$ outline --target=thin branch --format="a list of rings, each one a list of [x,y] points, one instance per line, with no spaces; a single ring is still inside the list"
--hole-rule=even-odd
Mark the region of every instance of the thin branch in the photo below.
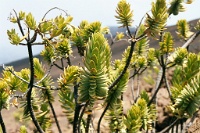
[[[37,120],[33,111],[33,109],[31,99],[32,90],[34,81],[34,65],[33,58],[32,47],[30,43],[28,42],[27,44],[29,57],[30,69],[31,74],[30,75],[30,81],[28,86],[27,99],[26,97],[27,101],[27,106],[29,110],[29,112],[33,122],[37,129],[40,133],[44,133],[44,132],[40,126]]]
[[[129,77],[129,79],[133,78],[138,74],[141,69],[140,67],[139,69],[134,71],[133,75]]]
[[[132,38],[131,31],[130,33],[130,28],[128,27],[128,23],[126,27],[129,37],[130,35],[130,38]]]
[[[64,10],[60,8],[56,7],[49,9],[45,14],[42,19],[42,21],[43,21],[48,13],[53,10],[57,9],[62,11],[67,15],[65,16],[69,16],[67,12]]]
[[[164,56],[163,55],[159,56],[161,57],[160,62],[161,67],[160,72],[158,76],[157,81],[156,88],[154,93],[148,104],[149,107],[155,98],[161,86],[164,79],[165,79],[166,67],[167,61],[164,60]],[[160,34],[160,42],[164,41],[163,40],[163,31],[161,31]],[[160,75],[161,73],[161,77]]]
[[[101,116],[100,117],[99,121],[98,122],[97,133],[100,133],[100,128],[101,122],[104,116],[110,105],[110,102],[108,102]]]
[[[31,97],[33,85],[34,79],[34,70],[33,57],[31,45],[29,43],[27,44],[28,48],[29,57],[30,67],[31,74],[30,76],[30,80],[28,88],[27,97],[27,107],[28,105],[30,115],[34,124],[39,132],[42,133],[44,132],[40,126],[34,114],[32,105],[31,101]]]
[[[172,124],[168,126],[161,131],[157,133],[166,133],[167,132],[178,122],[179,118],[178,118],[172,123],[170,123]]]
[[[195,119],[198,115],[198,111],[196,111],[193,115],[191,119],[190,118],[190,122],[186,124],[185,129],[183,129],[183,132],[187,131],[189,128],[193,123]]]
[[[139,89],[140,85],[140,75],[138,73],[137,78],[137,88],[136,99],[138,98],[140,93],[139,94],[140,91],[140,87]],[[135,101],[136,101],[137,100],[135,100]]]
[[[17,19],[17,23],[19,28],[22,35],[25,36],[23,29],[21,25],[20,20],[18,16],[16,11],[13,9],[14,12]],[[25,39],[28,43],[28,39],[26,38]]]
[[[64,64],[63,59],[62,57],[60,61],[61,61],[61,67],[64,68]]]
[[[88,117],[87,117],[87,123],[86,123],[85,133],[89,133],[89,127],[90,127],[91,118],[92,118],[92,113],[91,114],[88,114]],[[92,112],[92,111],[91,111]]]
[[[2,65],[4,70],[7,71],[11,72],[11,74],[12,74],[18,78],[22,81],[28,84],[29,84],[29,82],[16,74],[10,69],[8,69],[10,68],[6,69],[4,64]],[[37,83],[33,84],[33,88],[34,87],[41,89],[45,89],[43,90],[48,89],[48,88],[47,88],[40,86],[39,86],[35,84]],[[60,90],[60,88],[58,88],[52,87],[54,88],[50,88],[52,90]],[[18,96],[19,97],[23,97],[27,92],[26,91],[23,95],[23,96]],[[16,97],[18,97],[16,96],[14,96]],[[45,76],[44,75],[44,77],[45,77]]]
[[[3,119],[1,112],[1,109],[0,112],[0,120],[1,128],[3,132],[3,133],[7,133],[6,130],[6,129]]]
[[[68,54],[67,61],[68,65],[71,66],[72,64],[71,65],[71,61]]]
[[[171,93],[169,83],[167,79],[167,77],[166,72],[164,78],[164,79],[168,93],[171,100],[173,102],[172,94]]]
[[[33,43],[31,44],[32,46],[37,45],[45,45],[45,43],[41,43],[40,42],[36,43]],[[19,43],[20,46],[26,46],[28,44],[23,43]]]
[[[47,75],[48,77],[50,73],[53,66],[53,64],[51,64],[47,72],[43,77],[44,78],[42,78],[37,82],[34,84],[39,84],[41,82],[46,78],[47,78]]]
[[[89,101],[87,101],[84,106],[84,107],[81,112],[79,117],[78,124],[78,133],[81,133],[80,126],[81,128],[81,123],[84,113],[86,109],[89,104]]]
[[[187,48],[188,46],[189,45],[197,38],[200,33],[200,29],[199,31],[193,34],[190,38],[190,39],[187,40],[185,44],[184,42],[184,46],[183,44],[182,48]]]
[[[136,41],[132,42],[134,41],[131,42],[131,47],[130,52],[128,58],[126,62],[126,64],[123,70],[116,80],[112,83],[112,85],[107,89],[109,90],[113,89],[113,88],[120,80],[126,72],[129,66],[132,56],[134,49],[134,48]],[[97,132],[100,133],[100,126],[102,119],[104,116],[106,112],[110,105],[110,103],[108,103],[101,116],[100,117],[99,122],[98,120],[98,125]]]
[[[50,106],[52,112],[55,120],[55,122],[57,126],[59,133],[62,133],[59,123],[57,119],[57,117],[53,106],[50,100],[48,100],[48,102]]]
[[[112,86],[109,86],[108,90],[112,90],[114,87],[120,80],[124,75],[126,72],[130,64],[130,63],[134,49],[135,43],[140,40],[144,38],[145,36],[146,38],[146,34],[142,34],[142,35],[135,39],[131,41],[131,46],[129,55],[125,65],[121,73],[118,77],[111,85]],[[102,119],[104,116],[106,112],[110,105],[110,103],[108,103],[101,116],[100,117],[99,122],[98,120],[98,125],[97,132],[100,133],[100,126]]]
[[[133,101],[133,103],[135,98],[133,97],[135,97],[134,94],[134,78],[131,78],[131,90]],[[130,78],[129,77],[129,79],[130,79]]]
[[[53,65],[54,65],[58,68],[62,70],[64,70],[64,68],[60,66],[54,62],[53,61]]]
[[[138,27],[136,28],[134,36],[136,39],[136,35],[138,30],[141,25],[143,20],[146,16],[146,13],[142,18],[140,22]]]
[[[76,83],[74,83],[74,92],[75,106],[76,104],[75,109],[74,115],[73,128],[73,133],[77,133],[78,129],[77,124],[78,126],[78,121],[80,112],[82,105],[78,104],[78,84]]]

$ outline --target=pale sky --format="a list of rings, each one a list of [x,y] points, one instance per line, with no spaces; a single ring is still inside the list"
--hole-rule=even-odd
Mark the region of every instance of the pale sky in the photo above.
[[[23,58],[27,57],[27,51],[26,47],[20,46],[14,46],[10,44],[6,33],[8,29],[17,28],[16,26],[8,21],[9,14],[14,8],[18,12],[22,10],[26,12],[26,13],[31,12],[35,17],[37,21],[40,21],[44,14],[50,9],[54,7],[58,7],[65,10],[74,17],[72,24],[77,25],[83,20],[87,20],[91,22],[94,21],[101,21],[103,26],[118,26],[114,15],[116,15],[115,10],[117,4],[119,0],[61,0],[5,0],[1,0],[0,9],[0,27],[1,31],[0,44],[0,64],[9,62]],[[176,24],[177,20],[185,18],[189,21],[195,19],[200,18],[200,0],[195,0],[193,4],[186,6],[188,11],[181,13],[177,16],[171,16],[167,24],[172,25]],[[143,16],[146,12],[150,11],[151,5],[152,0],[127,0],[131,5],[134,12],[134,22],[133,26],[137,26]],[[61,11],[55,10],[48,15],[49,18],[53,17],[62,13]],[[39,53],[42,48],[43,47],[35,46],[34,51],[35,54],[39,54]]]

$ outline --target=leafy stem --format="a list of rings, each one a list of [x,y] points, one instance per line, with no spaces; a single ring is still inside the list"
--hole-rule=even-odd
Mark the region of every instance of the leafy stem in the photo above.
[[[143,34],[137,38],[132,40],[131,43],[130,53],[129,54],[125,65],[122,72],[121,73],[117,78],[111,85],[112,86],[109,86],[108,90],[112,90],[113,89],[116,84],[117,86],[117,84],[124,75],[126,72],[130,64],[132,56],[134,49],[134,45],[135,47],[136,42],[144,38],[145,36],[146,38],[146,34]],[[109,101],[106,106],[106,107],[101,115],[99,120],[98,123],[97,132],[100,133],[100,127],[102,119],[104,116],[110,105]]]

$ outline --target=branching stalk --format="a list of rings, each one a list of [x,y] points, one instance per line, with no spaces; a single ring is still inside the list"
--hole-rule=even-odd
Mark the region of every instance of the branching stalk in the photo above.
[[[17,23],[19,28],[22,35],[25,36],[23,29],[21,25],[20,20],[18,16],[16,11],[14,10],[13,10],[17,19]],[[25,39],[28,43],[28,39],[26,38]]]
[[[108,89],[108,90],[112,90],[114,87],[120,80],[124,75],[126,72],[130,64],[132,56],[134,49],[134,45],[135,47],[136,42],[144,38],[145,36],[146,38],[146,34],[142,34],[142,35],[134,40],[131,41],[131,45],[130,52],[128,58],[126,62],[126,64],[123,70],[116,80],[114,81]],[[101,116],[100,117],[99,121],[98,122],[97,132],[100,133],[100,127],[102,119],[104,116],[110,105],[110,103],[107,103],[106,107],[103,112]]]
[[[37,129],[40,133],[44,133],[44,132],[40,126],[34,114],[32,105],[31,100],[32,100],[31,97],[32,91],[34,80],[34,69],[33,56],[31,43],[28,42],[27,44],[29,57],[30,69],[31,74],[30,75],[30,81],[28,86],[27,99],[27,104],[29,111],[31,117],[33,122]]]

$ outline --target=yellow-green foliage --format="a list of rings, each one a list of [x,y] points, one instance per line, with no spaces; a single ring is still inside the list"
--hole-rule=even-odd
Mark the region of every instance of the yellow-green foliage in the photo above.
[[[126,0],[120,0],[117,6],[116,11],[117,15],[115,17],[117,18],[117,22],[122,25],[120,26],[122,27],[131,26],[133,21],[132,19],[133,15],[133,10],[132,12],[129,2],[128,4]]]
[[[108,66],[110,63],[111,53],[109,45],[107,41],[101,33],[97,33],[93,34],[90,41],[89,41],[85,52],[83,61],[85,66],[81,76],[80,83],[80,89],[79,87],[80,92],[79,101],[81,102],[85,102],[89,100],[92,104],[93,103],[95,99],[100,98],[106,97],[107,93],[108,83],[109,82],[108,75],[107,71],[108,73],[109,66]]]
[[[20,133],[28,133],[26,126],[22,125],[20,128]]]
[[[119,99],[117,99],[117,101],[113,107],[114,108],[110,108],[107,112],[105,118],[109,123],[109,127],[111,132],[115,132],[120,131],[118,132],[123,132],[124,128],[123,119],[123,105],[121,100]]]
[[[53,27],[50,31],[50,36],[53,37],[60,36],[58,35],[62,34],[63,30],[66,28],[67,24],[68,24],[72,21],[72,17],[70,16],[69,16],[66,18],[64,18],[64,17],[60,15],[61,16],[57,16],[52,22],[54,26]]]
[[[26,92],[25,91],[27,90],[28,86],[28,84],[22,81],[17,77],[10,72],[11,71],[13,72],[18,76],[22,78],[27,81],[29,81],[29,76],[30,72],[28,68],[27,70],[26,68],[21,70],[20,72],[14,72],[14,69],[11,67],[7,67],[3,72],[3,80],[7,83],[8,87],[11,92],[18,91]]]
[[[149,47],[149,41],[147,37],[144,38],[138,41],[137,42],[135,45],[135,53],[139,56],[146,55],[147,53],[147,51]],[[141,26],[137,29],[136,37],[138,37],[142,35],[146,29],[147,28],[143,25],[139,25]]]
[[[0,112],[3,108],[7,109],[9,106],[9,102],[8,99],[9,101],[10,90],[8,88],[8,84],[7,86],[6,82],[1,79],[0,80]]]
[[[55,49],[51,46],[46,46],[45,49],[42,50],[40,54],[42,57],[43,55],[44,60],[48,62],[48,64],[50,64],[54,61],[56,60],[54,60],[55,54]]]
[[[152,15],[151,17],[148,13],[147,16],[147,17],[145,21],[145,25],[147,28],[148,29],[144,32],[146,32],[148,36],[152,36],[154,37],[158,34],[159,34],[161,30],[163,30],[166,25],[167,20],[168,16],[167,9],[166,0],[157,0],[154,2],[152,2],[152,6],[151,13],[152,11]]]
[[[118,99],[120,99],[121,94],[126,90],[129,77],[129,70],[127,70],[123,77],[120,80],[113,88],[114,89],[112,89],[108,91],[108,95],[105,101],[105,106],[107,102],[108,105],[109,103],[109,107],[112,109],[114,108],[115,104],[117,104]],[[116,79],[121,73],[123,69],[124,65],[120,63],[120,60],[116,60],[115,65],[115,67],[113,71],[112,69],[111,76],[112,74],[111,78],[111,82],[110,83],[114,82]]]
[[[174,50],[176,51],[169,57],[169,61],[170,61],[178,65],[183,65],[184,62],[188,54],[188,53],[187,49],[183,48],[180,48],[180,47]]]
[[[65,113],[70,123],[73,123],[74,113],[75,110],[74,95],[72,90],[75,82],[78,82],[80,74],[81,69],[77,66],[68,66],[65,70],[64,68],[64,73],[62,74],[58,80],[58,84],[59,88],[60,88],[59,93],[60,100],[58,100],[62,103],[61,107],[65,110],[63,112]]]
[[[168,8],[168,12],[169,14],[178,15],[179,12],[184,12],[185,11],[185,7],[183,5],[183,0],[171,0],[169,10]]]
[[[194,33],[190,31],[189,25],[185,19],[181,19],[183,20],[179,20],[177,23],[177,32],[178,36],[184,39],[185,40],[186,40]]]
[[[174,48],[173,49],[174,42],[173,41],[173,37],[172,37],[170,32],[165,32],[163,36],[163,41],[159,43],[160,45],[160,50],[162,54],[173,52]]]
[[[64,91],[68,91],[71,92],[70,88],[73,87],[75,81],[76,83],[80,75],[80,68],[77,66],[68,66],[65,70],[64,68],[64,73],[62,74],[61,75],[59,79],[58,80],[58,84],[60,89]]]
[[[69,39],[62,35],[60,36],[59,37],[59,41],[57,41],[57,43],[55,47],[56,47],[56,51],[58,55],[58,56],[65,57],[65,58],[72,54],[71,46],[70,41]]]
[[[26,36],[24,37],[19,38],[21,37],[17,34],[19,33],[16,33],[15,29],[10,29],[12,30],[7,30],[7,34],[9,38],[11,44],[16,45],[17,45],[24,40]]]
[[[74,113],[75,109],[74,94],[71,92],[69,92],[65,90],[61,90],[60,92],[59,90],[59,94],[60,100],[58,101],[60,101],[62,105],[60,106],[64,109],[63,111],[66,115],[69,122],[72,124],[74,120]]]
[[[99,32],[103,34],[107,33],[108,32],[108,28],[106,27],[103,28],[100,22],[98,21],[97,21],[90,23],[87,21],[83,21],[81,22],[79,27],[75,29],[71,37],[71,39],[74,45],[76,45],[78,49],[79,54],[82,56],[84,55],[84,52],[88,43],[89,39],[91,38],[92,34]]]
[[[134,133],[142,131],[140,130],[142,129],[147,130],[147,129],[151,130],[152,128],[152,124],[153,122],[156,118],[156,114],[155,105],[152,104],[149,108],[147,105],[148,101],[149,103],[149,98],[146,92],[142,92],[141,95],[141,99],[140,97],[137,101],[131,108],[128,112],[126,117],[124,119],[124,124],[126,125],[127,131],[129,133]]]
[[[189,53],[185,60],[185,63],[181,66],[177,66],[175,72],[174,70],[174,75],[172,81],[172,86],[171,88],[172,96],[175,102],[174,104],[170,106],[170,108],[174,114],[179,116],[180,117],[186,117],[190,116],[198,109],[200,102],[199,100],[198,100],[200,96],[199,90],[200,76],[199,78],[200,59],[199,55],[197,55],[193,53]]]
[[[34,18],[32,14],[30,13],[28,13],[25,17],[25,22],[27,25],[31,30],[35,30],[37,28],[35,19]]]

